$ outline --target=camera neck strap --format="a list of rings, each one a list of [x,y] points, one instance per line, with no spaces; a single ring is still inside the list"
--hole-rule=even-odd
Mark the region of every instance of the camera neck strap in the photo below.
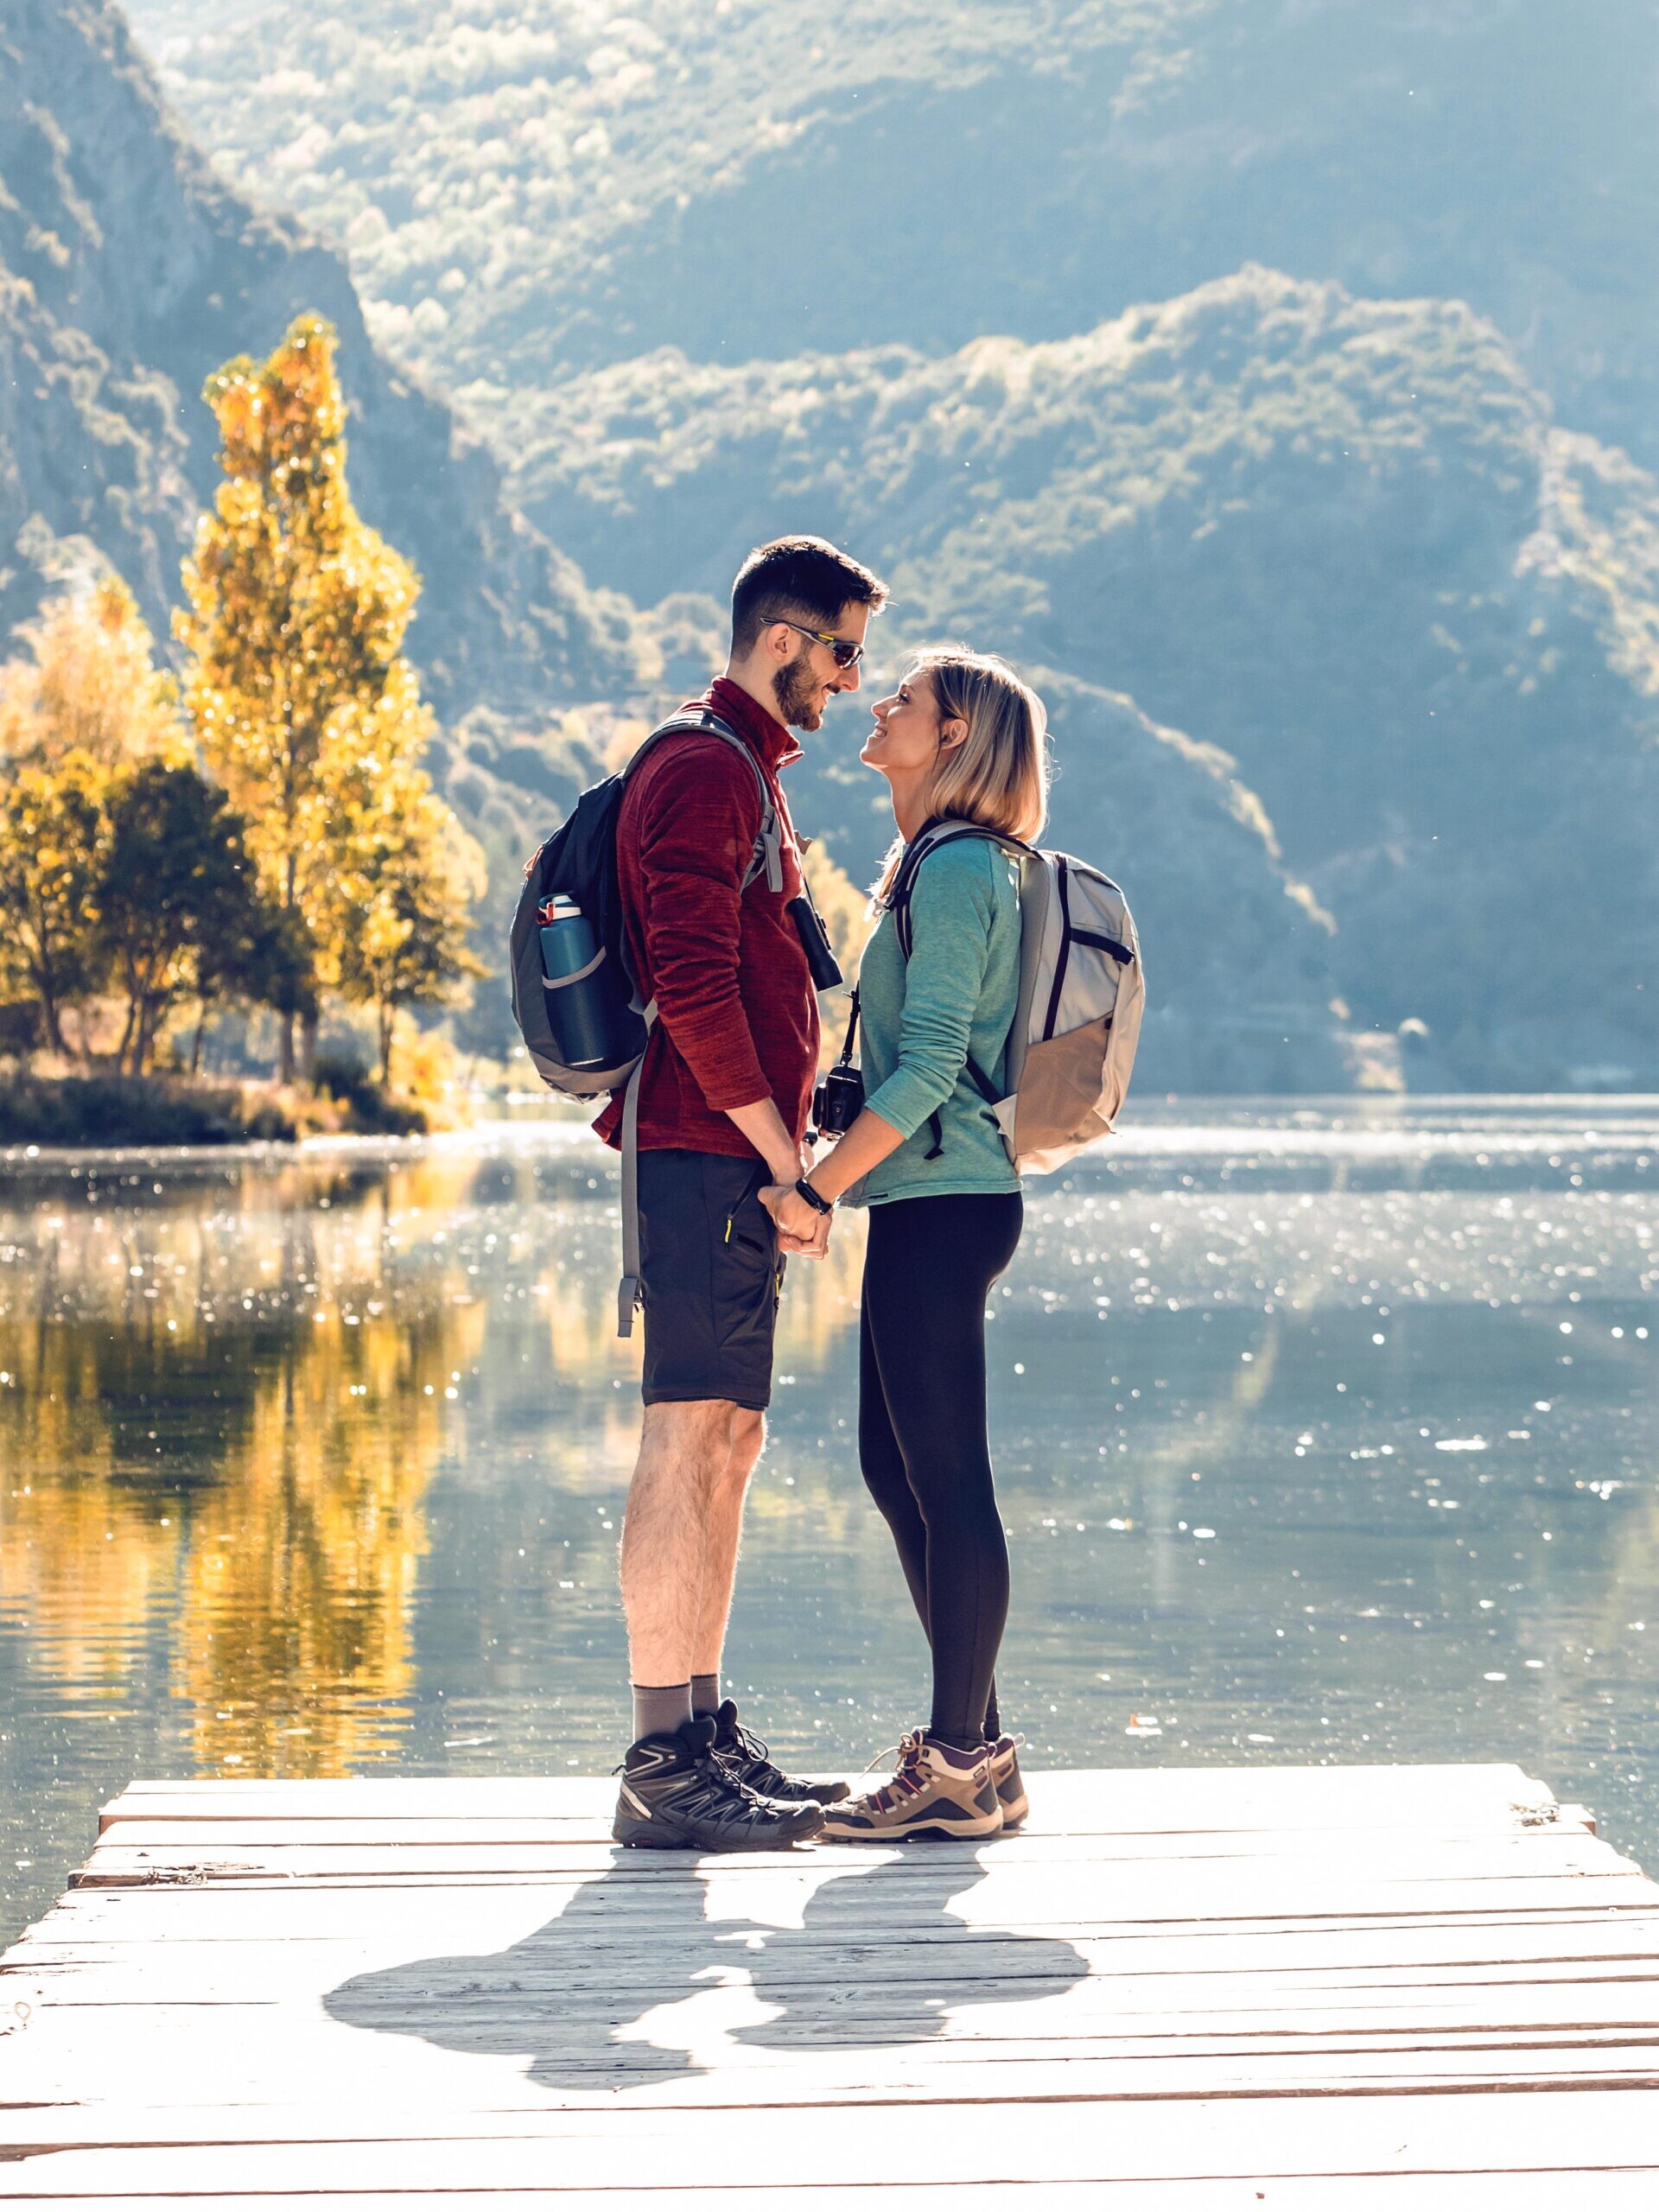
[[[856,983],[851,991],[849,1024],[837,1065],[845,1066],[851,1065],[856,1047],[856,1039],[861,1011],[860,990]]]

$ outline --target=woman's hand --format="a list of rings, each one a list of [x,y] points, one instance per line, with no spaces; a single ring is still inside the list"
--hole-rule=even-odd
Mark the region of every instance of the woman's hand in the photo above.
[[[764,1186],[758,1195],[777,1224],[780,1245],[785,1251],[821,1259],[826,1251],[832,1216],[817,1211],[791,1185],[780,1183]]]

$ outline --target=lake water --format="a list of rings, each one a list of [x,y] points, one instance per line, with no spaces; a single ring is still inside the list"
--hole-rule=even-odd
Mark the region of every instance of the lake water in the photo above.
[[[1659,1100],[1546,1100],[1253,1106],[1211,1100],[1141,1111],[1101,1154],[1031,1188],[1027,1236],[990,1327],[995,1452],[1014,1557],[1014,1605],[1000,1677],[1004,1713],[1043,1764],[1513,1759],[1599,1812],[1605,1834],[1659,1867]],[[626,1665],[613,1562],[637,1418],[636,1352],[612,1338],[618,1238],[609,1160],[579,1127],[516,1122],[417,1147],[341,1146],[292,1153],[18,1159],[0,1163],[0,1941],[43,1909],[92,1844],[97,1805],[135,1775],[596,1772],[620,1756]],[[856,1230],[822,1268],[796,1267],[786,1297],[771,1444],[752,1498],[727,1675],[776,1751],[826,1767],[861,1764],[925,1712],[924,1653],[883,1529],[865,1501],[854,1457]]]

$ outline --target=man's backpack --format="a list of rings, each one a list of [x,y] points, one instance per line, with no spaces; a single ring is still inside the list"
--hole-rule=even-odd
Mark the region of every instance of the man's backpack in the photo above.
[[[671,735],[690,733],[715,736],[734,747],[753,772],[761,800],[760,824],[740,889],[744,891],[763,872],[772,892],[783,887],[781,827],[765,774],[753,748],[710,710],[675,716],[652,733],[621,770],[583,791],[570,815],[530,860],[512,925],[510,962],[513,1014],[534,1069],[549,1088],[570,1097],[593,1099],[626,1086],[621,1134],[624,1274],[619,1290],[619,1336],[629,1337],[639,1294],[638,1187],[638,1113],[640,1073],[657,1005],[642,1002],[628,965],[616,856],[616,828],[626,783],[649,752]],[[563,1064],[548,1009],[550,993],[580,984],[590,990],[603,984],[610,998],[603,1027],[618,1047],[607,1066],[573,1068]],[[540,912],[545,903],[560,895],[571,900],[593,925],[597,948],[594,959],[575,975],[550,982],[544,974],[539,934]]]
[[[1128,1086],[1144,1007],[1144,980],[1137,932],[1122,891],[1100,871],[1065,854],[1043,850],[965,821],[939,818],[925,825],[906,849],[886,899],[906,962],[912,949],[911,899],[917,875],[930,853],[964,837],[983,837],[1002,848],[1019,865],[1021,929],[1020,988],[1006,1054],[1004,1086],[1000,1089],[969,1056],[966,1073],[995,1112],[1013,1164],[1020,1173],[1049,1173],[1112,1128]],[[934,1116],[932,1158],[940,1148],[940,1128]]]

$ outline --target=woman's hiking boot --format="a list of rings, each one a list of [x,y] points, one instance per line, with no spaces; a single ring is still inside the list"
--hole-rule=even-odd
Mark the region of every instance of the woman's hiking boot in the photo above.
[[[892,1780],[871,1792],[827,1809],[820,1839],[825,1841],[888,1842],[913,1839],[985,1838],[1000,1833],[1004,1819],[992,1775],[990,1746],[964,1752],[917,1732],[905,1736],[898,1749],[898,1765]]]
[[[1025,1738],[1003,1733],[991,1747],[991,1774],[1002,1813],[1002,1826],[1005,1830],[1018,1827],[1027,1816],[1029,1806],[1016,1753]]]
[[[716,1727],[714,1749],[716,1757],[734,1779],[762,1798],[788,1806],[809,1803],[824,1805],[842,1800],[849,1795],[849,1784],[842,1781],[812,1781],[789,1776],[771,1761],[766,1744],[741,1724],[734,1700],[723,1700],[714,1717]]]
[[[735,1780],[715,1752],[715,1722],[707,1718],[686,1722],[676,1734],[646,1736],[631,1745],[619,1770],[621,1787],[612,1834],[618,1843],[633,1847],[721,1852],[779,1850],[815,1836],[822,1825],[822,1808],[814,1802],[791,1806],[768,1803]]]

